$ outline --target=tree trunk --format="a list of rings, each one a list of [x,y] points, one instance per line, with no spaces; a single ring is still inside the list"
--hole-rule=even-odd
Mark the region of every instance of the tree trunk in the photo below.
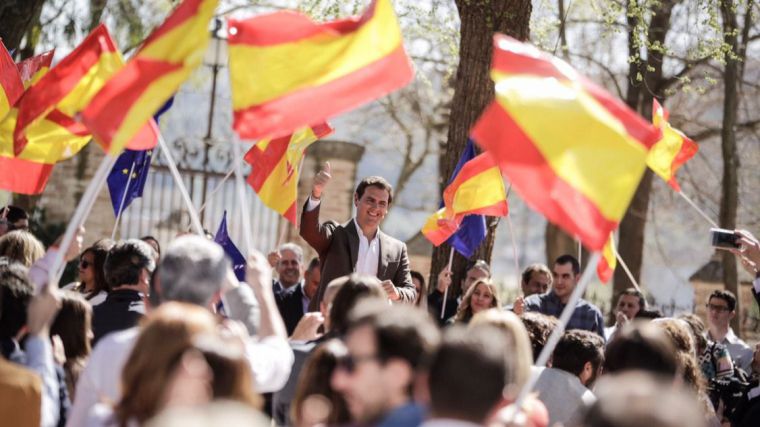
[[[589,252],[585,247],[581,247],[581,252],[579,255],[579,245],[577,240],[566,233],[554,224],[548,222],[546,226],[545,235],[545,243],[546,263],[551,270],[555,258],[565,254],[569,254],[580,260],[581,266],[581,270],[585,269],[589,256]]]
[[[5,0],[0,6],[0,37],[8,50],[18,49],[23,38],[35,18],[39,16],[41,9],[46,0]]]
[[[529,35],[529,25],[532,6],[530,0],[456,0],[461,23],[460,30],[460,61],[458,66],[449,125],[447,146],[441,152],[439,163],[439,180],[442,189],[451,174],[465,145],[471,128],[486,106],[493,100],[494,88],[489,74],[492,52],[492,39],[494,32],[501,32],[520,40],[527,40]],[[434,249],[431,267],[431,284],[435,282],[437,275],[448,263],[450,247],[444,244]],[[488,236],[474,257],[490,262],[498,219],[488,218]],[[454,283],[457,288],[466,262],[463,257],[456,255],[454,262]]]
[[[738,83],[741,79],[739,72],[739,62],[744,59],[734,56],[740,54],[737,35],[737,19],[732,0],[724,0],[719,3],[723,22],[724,42],[731,48],[731,54],[725,54],[724,85],[724,103],[721,136],[721,142],[723,166],[723,172],[719,218],[721,227],[732,230],[736,228],[736,221],[738,202],[738,177],[737,170],[739,166],[739,162],[736,144],[736,128],[738,105]],[[731,326],[737,335],[741,336],[741,301],[739,289],[737,265],[734,255],[726,251],[722,251],[723,280],[726,289],[734,293],[737,297],[736,315],[731,321]]]

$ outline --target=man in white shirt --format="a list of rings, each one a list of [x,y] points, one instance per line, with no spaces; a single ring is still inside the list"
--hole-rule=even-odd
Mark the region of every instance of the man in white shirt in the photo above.
[[[324,167],[315,177],[311,195],[302,210],[300,236],[316,250],[322,263],[322,274],[320,286],[317,295],[310,301],[310,311],[316,311],[323,296],[326,286],[334,279],[354,272],[374,276],[381,280],[383,287],[391,300],[412,303],[416,297],[416,291],[412,283],[406,247],[404,243],[383,233],[378,227],[386,215],[393,199],[393,188],[384,178],[375,176],[364,178],[358,185],[354,194],[354,204],[356,208],[356,217],[343,224],[339,224],[335,221],[319,222],[319,214],[323,190],[331,179],[329,162]]]
[[[254,253],[249,260],[246,273],[247,284],[238,282],[235,278],[231,263],[220,246],[200,236],[186,235],[178,238],[170,244],[159,265],[158,283],[152,283],[151,301],[178,301],[211,307],[220,296],[230,319],[242,322],[252,336],[246,344],[245,352],[250,366],[256,391],[261,393],[278,391],[288,379],[293,362],[293,353],[288,343],[284,325],[277,310],[271,286],[271,270],[263,255]],[[121,371],[139,334],[138,327],[105,336],[95,348],[77,383],[77,393],[67,421],[69,427],[84,425],[91,408],[100,401],[118,402]]]
[[[729,325],[731,320],[736,314],[736,297],[730,291],[722,290],[715,290],[709,297],[706,305],[707,309],[708,331],[708,339],[726,346],[735,365],[741,368],[746,372],[751,372],[751,366],[753,354],[752,350],[746,343],[736,336],[732,329]]]

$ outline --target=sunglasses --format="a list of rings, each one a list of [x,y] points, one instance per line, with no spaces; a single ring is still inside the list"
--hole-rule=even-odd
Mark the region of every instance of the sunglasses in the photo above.
[[[80,268],[85,269],[86,269],[92,265],[93,265],[92,263],[86,260],[82,259],[79,264]]]
[[[341,369],[349,373],[355,372],[359,364],[370,361],[377,360],[379,356],[375,355],[357,356],[347,355],[342,357],[337,360],[337,368]]]
[[[729,307],[711,304],[710,305],[709,303],[704,306],[706,307],[708,311],[714,311],[720,313],[729,311]]]

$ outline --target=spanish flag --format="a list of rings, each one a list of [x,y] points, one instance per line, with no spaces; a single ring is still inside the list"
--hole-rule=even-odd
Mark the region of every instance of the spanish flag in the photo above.
[[[332,128],[326,123],[301,129],[288,136],[270,140],[259,141],[245,156],[244,160],[252,166],[252,170],[247,180],[264,204],[277,212],[290,222],[296,227],[297,193],[301,161],[308,146],[333,132]]]
[[[515,189],[527,203],[571,235],[576,236],[591,250],[600,251],[626,211],[645,169],[648,150],[659,138],[660,132],[620,101],[583,77],[568,64],[532,46],[503,35],[495,35],[491,76],[495,83],[496,98],[479,119],[472,132],[474,139],[492,155]]]
[[[173,12],[145,41],[141,48],[122,70],[115,74],[91,101],[82,114],[83,121],[106,151],[112,154],[118,153],[125,147],[135,150],[152,148],[155,144],[148,146],[137,146],[130,142],[144,140],[138,136],[145,131],[145,126],[152,123],[152,117],[177,90],[195,68],[201,64],[210,37],[209,24],[219,0],[184,0]]]
[[[278,12],[241,21],[229,19],[229,61],[234,117],[233,127],[242,138],[255,139],[265,137],[277,137],[289,134],[295,129],[317,123],[376,99],[404,86],[413,79],[413,69],[404,49],[399,25],[389,0],[374,0],[362,16],[320,24],[315,23],[305,16],[291,11]]]
[[[4,44],[0,40],[0,120],[6,116],[23,93],[24,89],[15,64]]]
[[[25,89],[34,84],[49,71],[55,51],[54,49],[26,59],[17,64],[18,71]]]
[[[617,261],[615,253],[616,253],[614,238],[614,234],[612,232],[602,251],[602,256],[599,260],[597,266],[597,273],[598,277],[602,283],[608,283],[612,276],[616,267]]]
[[[483,153],[465,163],[444,191],[443,196],[444,207],[429,217],[422,229],[422,233],[437,247],[454,234],[462,223],[466,215],[506,216],[508,212],[508,207],[503,179],[496,163],[489,153]]]
[[[652,148],[647,157],[647,165],[658,175],[667,182],[676,191],[680,192],[680,186],[675,178],[676,171],[697,153],[698,149],[697,144],[678,130],[672,127],[668,121],[668,111],[662,107],[656,99],[653,99],[652,118],[653,125],[662,130],[662,137]]]

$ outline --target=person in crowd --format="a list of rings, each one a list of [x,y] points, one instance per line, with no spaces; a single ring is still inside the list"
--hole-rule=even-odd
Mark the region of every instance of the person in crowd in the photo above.
[[[627,288],[618,295],[615,309],[610,312],[611,319],[610,326],[605,328],[605,338],[609,341],[616,330],[624,324],[633,321],[641,311],[646,309],[646,300],[643,294],[635,288]]]
[[[427,295],[428,295],[426,282],[424,276],[419,271],[413,270],[410,273],[415,290],[417,294],[417,297],[413,305],[420,307],[424,304],[425,308],[427,305]]]
[[[0,266],[0,341],[2,345],[2,358],[21,366],[26,367],[41,379],[41,403],[37,408],[37,413],[27,415],[40,421],[36,425],[47,427],[57,426],[61,416],[61,404],[66,401],[67,395],[61,395],[61,387],[56,370],[50,336],[50,327],[57,313],[60,301],[56,290],[46,287],[33,296],[33,286],[29,280],[26,267],[19,263],[2,260]],[[26,332],[23,349],[20,345],[22,331]],[[27,401],[24,407],[29,408],[33,401]],[[27,417],[18,415],[21,420]],[[2,422],[10,421],[3,417]],[[19,370],[9,369],[6,372]],[[23,382],[29,387],[29,382]]]
[[[86,300],[94,307],[106,300],[108,287],[105,276],[105,262],[109,251],[116,243],[109,239],[101,239],[83,251],[79,260],[79,282],[72,285],[68,285],[62,289],[66,290],[69,289],[83,294]]]
[[[214,307],[222,294],[229,321],[240,321],[249,334],[256,337],[245,342],[245,355],[252,373],[255,389],[260,393],[277,391],[286,383],[293,361],[293,354],[288,343],[284,325],[277,311],[271,287],[271,271],[263,255],[255,252],[251,255],[246,267],[246,283],[237,282],[230,261],[219,245],[201,236],[184,235],[171,242],[162,255],[156,282],[152,283],[151,300],[157,303],[172,301],[185,302],[207,308]],[[114,402],[121,399],[119,375],[137,339],[139,328],[132,328],[107,336],[95,347],[77,385],[77,395],[69,415],[67,426],[71,427],[83,425],[90,410],[99,401],[108,400]]]
[[[26,230],[15,230],[7,233],[0,237],[0,257],[4,257],[22,264],[29,269],[35,262],[44,256],[45,252],[44,246],[36,237]]]
[[[440,346],[433,356],[430,365],[428,380],[430,399],[430,419],[421,425],[428,427],[456,425],[466,426],[485,425],[494,415],[503,401],[505,388],[516,380],[512,375],[516,372],[515,359],[505,356],[515,350],[505,335],[497,327],[482,323],[468,328],[457,326],[447,329],[444,334]],[[475,369],[463,369],[464,366],[478,367]]]
[[[491,278],[490,266],[484,260],[477,260],[466,268],[465,276],[460,283],[460,287],[458,295],[453,288],[445,300],[445,306],[443,316],[440,315],[444,304],[444,297],[446,290],[451,286],[453,278],[452,272],[446,268],[439,273],[436,286],[428,296],[428,309],[433,317],[438,320],[438,323],[442,326],[457,313],[458,308],[464,296],[472,285],[478,280],[487,279]]]
[[[51,327],[51,335],[60,337],[65,353],[66,360],[64,364],[65,380],[69,395],[71,399],[75,399],[75,386],[80,374],[84,367],[91,351],[90,342],[93,336],[91,324],[92,308],[80,294],[64,290],[61,294],[61,307]]]
[[[727,348],[723,345],[707,339],[707,335],[705,326],[701,319],[696,315],[692,313],[680,314],[679,319],[685,321],[690,328],[695,342],[696,352],[702,373],[708,382],[714,379],[718,379],[730,377],[734,373],[734,368],[732,360]]]
[[[345,335],[349,325],[348,317],[350,312],[359,302],[367,299],[376,300],[383,302],[387,301],[387,295],[376,277],[356,274],[335,279],[328,285],[321,306],[324,314],[321,316],[324,324],[325,334],[320,336],[315,332],[320,322],[312,323],[310,328],[312,333],[303,344],[292,343],[294,358],[293,368],[287,382],[283,388],[274,394],[272,401],[273,407],[272,414],[275,422],[281,425],[289,424],[288,415],[297,390],[302,381],[301,374],[304,364],[321,344],[334,337],[339,337]],[[309,318],[305,317],[296,329],[309,323]],[[300,337],[300,333],[296,332],[294,336]]]
[[[744,388],[741,399],[738,403],[732,415],[732,425],[739,427],[748,427],[760,425],[760,343],[757,343],[754,350],[753,359],[751,366],[752,372],[748,385]]]
[[[278,276],[277,280],[273,280],[273,291],[277,294],[295,287],[302,284],[304,271],[303,250],[298,244],[288,242],[283,244],[275,251],[271,252],[268,256],[270,263],[273,264]]]
[[[8,205],[0,209],[0,237],[9,232],[16,230],[29,230],[29,217],[26,211],[19,207],[11,205]]]
[[[645,371],[658,376],[663,376],[674,379],[679,371],[679,363],[676,357],[676,350],[670,339],[662,329],[650,323],[639,323],[633,322],[623,326],[608,344],[605,350],[604,367],[605,375],[637,370]]]
[[[458,323],[467,323],[471,320],[473,316],[480,312],[496,307],[500,307],[496,286],[487,279],[479,279],[470,287],[461,302],[456,315],[453,320]]]
[[[575,257],[565,254],[556,259],[552,268],[553,278],[553,283],[551,291],[545,294],[534,294],[525,299],[525,309],[529,311],[536,311],[559,318],[580,279],[580,265]],[[604,338],[604,324],[601,311],[595,306],[581,298],[577,301],[566,329],[581,329],[595,332]]]
[[[543,294],[547,292],[552,282],[552,274],[546,265],[538,263],[530,265],[524,269],[521,275],[521,284],[522,296],[517,297],[513,305],[512,309],[517,315],[521,315],[524,311],[524,299],[529,296],[536,294]]]
[[[160,260],[161,251],[159,242],[153,235],[147,235],[139,238],[141,240],[151,246],[155,253],[155,261],[157,265]]]
[[[582,330],[566,330],[560,339],[552,355],[552,366],[541,369],[534,388],[538,393],[538,398],[546,406],[549,416],[549,424],[576,425],[580,420],[585,411],[597,400],[591,390],[602,368],[604,357],[604,339],[593,332]]]
[[[420,374],[425,371],[440,339],[439,329],[424,311],[408,305],[398,305],[388,306],[386,302],[368,301],[359,305],[352,311],[345,341],[349,354],[340,361],[331,378],[331,386],[343,395],[354,423],[371,424],[381,427],[390,426],[418,426],[423,420],[423,409],[412,401],[411,389]]]
[[[300,278],[298,283],[280,291],[281,292],[275,293],[278,309],[285,323],[288,335],[292,335],[297,325],[305,313],[309,313],[309,308],[310,300],[315,296],[318,289],[319,281],[319,277],[317,277],[316,286],[314,286],[315,281],[311,277],[313,274],[318,276],[319,264],[319,258],[314,258],[309,265],[302,281]],[[281,247],[280,252],[284,254],[292,252]],[[280,261],[280,263],[286,262],[286,255]],[[275,285],[283,282],[279,281]]]
[[[136,239],[117,242],[108,252],[104,265],[105,278],[108,286],[108,296],[104,302],[94,307],[93,312],[93,343],[96,344],[106,334],[130,328],[136,325],[140,318],[145,315],[145,304],[143,298],[149,294],[150,288],[150,278],[155,268],[153,251],[147,243]]]
[[[725,345],[728,349],[735,366],[736,366],[748,373],[752,360],[752,349],[742,340],[736,335],[730,325],[731,320],[736,316],[736,297],[732,292],[725,290],[715,290],[710,295],[706,304],[708,329],[707,338],[715,342]]]
[[[601,378],[596,388],[598,400],[585,414],[579,426],[588,427],[680,427],[684,426],[695,427],[707,427],[706,421],[701,415],[699,402],[691,391],[680,385],[675,385],[666,377],[659,377],[646,372],[638,371],[622,373],[617,375],[606,375]]]
[[[378,277],[391,300],[412,303],[417,296],[410,275],[409,261],[406,244],[382,232],[379,227],[386,215],[393,201],[393,188],[383,177],[373,176],[362,179],[357,186],[354,196],[354,204],[356,208],[356,217],[343,224],[339,224],[333,221],[319,222],[322,192],[331,179],[329,163],[326,163],[324,168],[315,176],[311,194],[302,210],[301,219],[300,236],[317,252],[322,263],[322,274],[320,286],[317,296],[311,303],[311,310],[317,311],[325,289],[333,279],[355,272]]]
[[[557,327],[558,323],[557,319],[553,316],[549,316],[536,312],[526,312],[519,316],[528,334],[530,340],[534,363],[537,360],[547,341],[552,331]]]
[[[734,230],[739,237],[739,243],[740,247],[737,249],[732,249],[731,252],[735,254],[745,269],[754,279],[753,281],[752,292],[758,305],[760,306],[760,240],[756,239],[748,230]]]
[[[347,350],[344,344],[336,339],[331,339],[316,348],[312,355],[307,359],[296,388],[290,411],[290,425],[298,427],[307,427],[321,425],[345,425],[349,423],[350,417],[345,399],[330,386],[330,379],[339,362],[347,356]],[[286,425],[275,419],[280,425]]]

